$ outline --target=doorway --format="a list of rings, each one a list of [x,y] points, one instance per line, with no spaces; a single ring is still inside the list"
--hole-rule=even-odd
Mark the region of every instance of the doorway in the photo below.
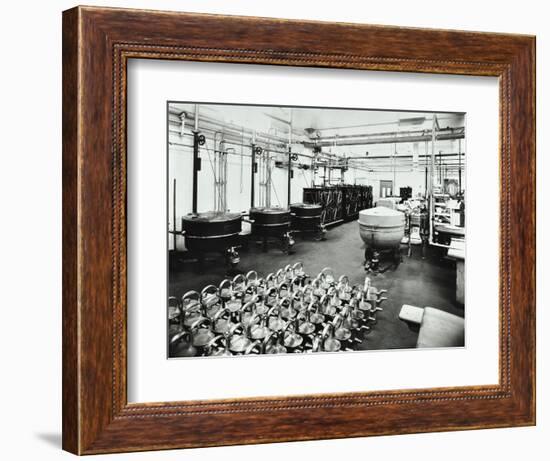
[[[393,196],[393,181],[391,180],[381,180],[380,183],[380,193],[379,197],[382,198],[389,197]]]

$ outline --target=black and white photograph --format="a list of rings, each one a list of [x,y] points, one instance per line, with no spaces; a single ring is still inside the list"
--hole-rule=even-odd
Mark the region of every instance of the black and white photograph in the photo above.
[[[169,101],[167,105],[168,205],[168,263],[167,338],[168,358],[176,358],[403,349],[465,347],[464,275],[465,271],[466,113],[248,105]]]
[[[544,460],[549,438],[550,335],[544,333],[550,299],[550,182],[543,177],[550,172],[550,93],[542,83],[550,77],[550,30],[544,2],[499,3],[467,1],[450,8],[435,0],[380,2],[318,2],[233,0],[87,0],[84,5],[68,0],[5,3],[3,10],[2,162],[2,336],[4,460],[67,461],[69,456],[111,456],[134,461],[271,461],[292,460],[333,461],[364,456],[379,460],[464,461],[488,452],[497,461]]]

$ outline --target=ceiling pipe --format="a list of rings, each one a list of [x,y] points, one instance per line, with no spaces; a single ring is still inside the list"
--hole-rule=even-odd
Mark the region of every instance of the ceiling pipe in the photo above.
[[[311,128],[312,132],[319,131],[330,131],[346,129],[355,128],[359,128],[376,126],[380,126],[397,125],[400,121],[387,121],[389,122],[367,123],[352,125],[347,125],[341,126],[327,127]],[[458,116],[462,115],[464,114],[456,114],[443,117],[437,117],[441,120],[454,120]],[[360,112],[362,109],[349,109],[352,110],[356,110]]]
[[[345,135],[323,136],[315,138],[310,138],[314,141],[318,141],[320,142],[328,140],[335,140],[346,139],[361,138],[375,136],[389,136],[410,135],[414,135],[418,134],[425,135],[431,133],[431,130],[421,129],[423,130],[396,131],[390,132],[365,133]],[[439,130],[439,133],[449,131],[452,133],[456,132],[460,133],[464,133],[464,127],[448,127]]]
[[[252,134],[253,130],[245,128],[241,126],[236,125],[232,123],[224,122],[208,116],[200,115],[200,121],[205,123],[209,123],[214,125],[221,126],[234,131],[240,134],[244,129],[244,132],[250,135]],[[270,139],[281,143],[285,143],[287,139],[280,137],[276,136],[263,132],[256,132],[256,137],[261,138]],[[193,119],[195,116],[192,112],[185,112],[187,118]]]
[[[214,132],[219,130],[205,126],[204,123],[225,128],[228,141],[235,145],[241,145],[243,141],[243,133],[248,133],[250,138],[252,138],[253,131],[230,123],[224,123],[207,116],[199,115],[196,109],[195,113],[187,112],[183,112],[177,113],[171,110],[170,114],[182,119],[174,121],[182,124],[184,118],[188,118],[198,125],[198,121],[203,122],[202,129],[205,131],[210,131]],[[432,140],[432,136],[427,134],[416,136],[405,136],[389,138],[384,137],[346,141],[338,143],[339,146],[368,145],[375,144],[400,143],[428,141]],[[274,142],[283,146],[289,140],[267,133],[257,133],[257,141],[263,143]],[[436,136],[436,140],[451,140],[464,138],[464,133],[458,133],[454,131],[458,128],[448,128],[443,130],[450,130],[452,133],[440,133]],[[307,141],[303,141],[298,143],[310,148],[315,147],[329,147],[334,145],[334,141],[330,142],[325,141],[320,143]],[[336,154],[321,152],[317,154],[327,158],[339,158]],[[426,133],[423,129],[411,133]],[[342,139],[344,136],[334,136],[334,138]],[[312,157],[306,154],[299,154],[308,157]],[[362,136],[360,135],[354,135],[353,137]],[[376,158],[374,157],[365,157],[368,158]]]
[[[415,136],[393,137],[355,140],[338,143],[338,146],[345,146],[368,145],[382,144],[405,143],[415,142],[430,141],[434,138],[431,134],[426,134],[428,135]],[[451,133],[449,134],[443,133],[435,136],[435,141],[463,139],[465,137],[463,133]],[[333,142],[326,141],[318,143],[307,141],[303,141],[302,144],[306,147],[315,147],[313,146],[327,147],[334,146]]]
[[[381,155],[355,156],[351,156],[347,157],[348,159],[359,160],[385,159],[391,158],[394,156],[390,154],[388,155]],[[442,153],[441,156],[444,157],[457,157],[465,154],[453,153]],[[405,154],[399,154],[395,157],[399,159],[413,158],[413,155]],[[428,158],[431,156],[428,154],[418,154],[418,158]]]

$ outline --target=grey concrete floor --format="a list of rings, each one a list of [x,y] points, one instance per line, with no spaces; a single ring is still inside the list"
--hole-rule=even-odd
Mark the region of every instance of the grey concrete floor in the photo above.
[[[370,275],[372,283],[376,288],[389,290],[386,295],[389,299],[382,305],[384,310],[377,315],[377,323],[360,348],[365,349],[390,349],[415,347],[418,334],[397,318],[403,303],[422,307],[431,306],[464,317],[464,308],[455,301],[455,284],[456,270],[453,262],[441,257],[440,249],[432,248],[428,250],[426,260],[421,258],[419,247],[414,247],[412,256],[407,258],[405,246],[402,249],[403,261],[396,270],[390,270],[382,274]],[[241,261],[237,267],[239,271],[245,273],[253,269],[261,276],[298,261],[302,262],[306,273],[315,276],[325,267],[331,267],[337,276],[346,274],[352,284],[362,284],[366,275],[363,265],[364,257],[364,246],[359,234],[357,222],[349,222],[327,230],[327,240],[319,242],[297,236],[293,254],[288,255],[279,250],[275,244],[271,245],[267,253],[262,252],[261,246],[251,240],[247,251],[240,251]],[[227,275],[222,256],[213,255],[200,267],[196,261],[186,261],[175,270],[170,270],[169,283],[169,295],[179,297],[189,290],[200,290],[208,284],[218,285]]]

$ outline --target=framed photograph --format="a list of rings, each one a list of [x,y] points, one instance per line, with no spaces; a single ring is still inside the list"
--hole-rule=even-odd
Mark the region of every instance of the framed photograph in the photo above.
[[[535,38],[530,36],[88,7],[79,7],[63,12],[63,448],[69,452],[86,454],[531,425],[535,424]]]

